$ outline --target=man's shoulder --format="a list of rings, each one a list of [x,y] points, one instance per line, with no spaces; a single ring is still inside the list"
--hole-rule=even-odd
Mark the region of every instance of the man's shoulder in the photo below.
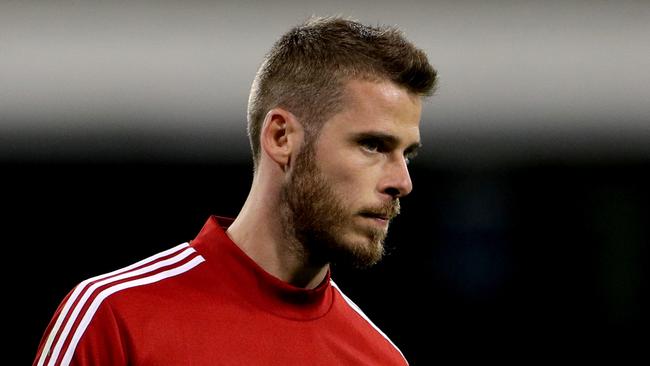
[[[47,336],[43,338],[39,353],[39,359],[62,357],[69,361],[79,351],[86,356],[95,354],[97,349],[111,349],[119,346],[124,322],[134,322],[146,326],[147,312],[157,309],[158,299],[151,290],[155,285],[180,278],[199,266],[205,260],[187,242],[174,247],[117,270],[86,279],[73,288],[60,304],[46,332]],[[164,290],[157,289],[157,293],[164,294]]]
[[[337,303],[338,312],[343,323],[340,328],[345,330],[338,333],[342,334],[346,334],[350,342],[357,344],[363,347],[371,345],[372,353],[380,359],[387,357],[398,361],[405,360],[403,354],[395,344],[366,314],[359,306],[346,295],[334,281],[331,281],[332,287],[339,297]]]
[[[338,300],[339,307],[344,308],[348,314],[348,316],[358,317],[364,321],[362,322],[374,327],[374,324],[357,304],[341,290],[341,288],[332,280],[330,280],[332,287],[339,297],[339,302]]]
[[[151,284],[161,284],[167,281],[176,281],[189,273],[200,264],[204,262],[204,258],[193,248],[188,243],[184,243],[153,255],[130,265],[113,271],[89,278],[79,283],[72,291],[69,296],[68,301],[78,304],[87,303],[98,305],[107,299],[114,297],[118,294],[135,294],[152,289]]]

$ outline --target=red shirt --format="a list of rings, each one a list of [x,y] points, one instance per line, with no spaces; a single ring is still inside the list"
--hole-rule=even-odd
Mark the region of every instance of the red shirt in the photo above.
[[[185,243],[120,270],[83,281],[61,303],[42,339],[34,365],[326,365],[408,365],[400,351],[340,290],[328,275],[320,285],[313,289],[297,288],[268,274],[230,240],[221,226],[227,227],[232,220],[211,217],[191,245]]]

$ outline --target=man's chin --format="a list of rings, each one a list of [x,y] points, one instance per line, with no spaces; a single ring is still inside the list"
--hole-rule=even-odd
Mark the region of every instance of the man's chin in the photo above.
[[[332,260],[338,263],[342,262],[347,265],[351,265],[358,268],[365,268],[370,267],[376,264],[382,259],[384,254],[383,237],[379,238],[372,236],[364,235],[351,240],[346,240],[338,245],[337,252]]]

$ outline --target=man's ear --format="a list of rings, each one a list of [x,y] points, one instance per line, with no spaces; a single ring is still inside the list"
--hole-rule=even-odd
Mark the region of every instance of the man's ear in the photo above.
[[[265,117],[261,132],[261,146],[264,153],[285,170],[290,164],[293,156],[299,149],[301,145],[303,137],[303,130],[301,124],[293,114],[281,108],[274,108],[269,111]]]

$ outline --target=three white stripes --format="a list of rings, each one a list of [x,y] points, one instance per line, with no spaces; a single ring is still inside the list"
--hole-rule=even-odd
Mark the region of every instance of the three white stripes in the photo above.
[[[55,323],[42,350],[37,366],[43,366],[51,350],[51,356],[47,366],[54,366],[65,343],[81,311],[95,291],[102,286],[128,278],[134,278],[179,262],[196,252],[186,242],[175,247],[119,270],[88,279],[80,283],[74,290],[66,302]],[[143,277],[108,287],[97,294],[78,325],[66,350],[60,365],[68,366],[72,359],[76,347],[82,336],[100,305],[107,297],[119,291],[133,287],[154,283],[164,279],[178,275],[188,271],[204,261],[204,258],[199,255],[184,264],[153,275]],[[362,312],[360,308],[345,295],[335,283],[331,281],[332,286],[337,289],[347,303],[378,332],[401,353],[398,347]],[[52,350],[52,346],[71,307],[83,292],[82,296],[74,308]],[[176,253],[173,257],[156,262],[160,258]],[[89,283],[94,283],[87,289]]]
[[[65,343],[81,311],[95,291],[102,286],[125,279],[137,277],[157,270],[163,267],[172,265],[181,261],[196,252],[187,242],[122,269],[88,279],[80,283],[75,289],[66,302],[51,331],[41,353],[37,366],[43,366],[51,350],[51,356],[47,366],[54,366]],[[116,292],[133,287],[153,283],[188,271],[204,261],[203,257],[198,256],[180,266],[155,274],[108,287],[97,294],[77,327],[67,348],[60,365],[68,365],[73,357],[76,346],[102,301],[107,297]],[[52,350],[52,346],[71,307],[83,292],[83,295],[74,308]],[[156,262],[154,261],[176,252],[174,256],[164,260]],[[95,283],[86,290],[88,283]]]

